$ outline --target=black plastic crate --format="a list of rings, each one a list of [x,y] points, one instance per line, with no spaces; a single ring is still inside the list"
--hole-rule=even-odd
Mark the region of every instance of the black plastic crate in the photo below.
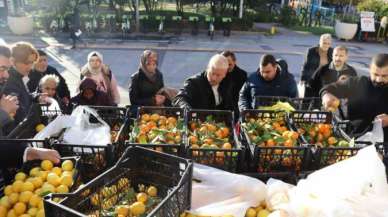
[[[128,185],[121,180],[128,180],[129,185],[136,188],[139,184],[155,186],[158,190],[158,195],[162,200],[151,212],[143,216],[152,217],[174,217],[178,216],[186,210],[190,209],[191,199],[191,184],[193,164],[188,160],[163,153],[156,152],[151,150],[140,147],[132,147],[127,149],[123,156],[116,165],[72,194],[66,194],[67,197],[60,203],[54,203],[52,200],[58,197],[62,197],[65,195],[51,195],[45,198],[44,204],[46,216],[55,217],[59,217],[88,216],[88,214],[97,214],[97,216],[102,216],[100,212],[105,207],[104,203],[104,199],[114,200],[116,203],[112,203],[113,206],[121,199],[122,192],[128,191]],[[100,193],[106,189],[111,189],[107,195]]]
[[[195,121],[205,122],[208,116],[211,116],[213,121],[216,123],[225,123],[225,127],[229,128],[229,136],[228,141],[232,147],[231,149],[217,148],[192,148],[190,142],[190,136],[187,137],[186,146],[187,157],[198,163],[207,165],[228,171],[233,172],[239,172],[245,169],[244,162],[245,149],[241,145],[241,144],[237,138],[236,133],[233,126],[234,121],[233,116],[233,112],[229,111],[205,110],[192,110],[187,112],[187,124],[191,132],[190,122]],[[219,141],[225,143],[227,142],[221,141]]]
[[[127,116],[127,118],[125,122],[121,127],[118,133],[118,136],[116,141],[114,145],[114,155],[115,160],[118,160],[122,155],[125,151],[127,147],[126,144],[130,139],[130,135],[132,131],[135,120]]]
[[[251,154],[251,160],[249,166],[249,171],[266,174],[277,173],[283,174],[294,173],[298,173],[306,169],[309,161],[311,157],[307,147],[305,146],[300,146],[301,142],[300,138],[298,137],[294,146],[289,146],[285,145],[285,141],[273,146],[260,145],[251,140],[246,129],[242,127],[241,133]],[[244,110],[241,116],[243,125],[252,118],[255,120],[260,119],[279,119],[284,122],[284,127],[286,127],[288,131],[293,131],[289,125],[286,112],[281,112],[262,110]]]
[[[314,142],[308,141],[305,135],[302,135],[303,143],[308,144],[312,155],[312,160],[309,169],[314,170],[330,165],[353,156],[358,152],[359,148],[342,146],[332,146],[329,144],[326,145]],[[307,125],[314,124],[331,124],[330,132],[330,136],[325,138],[323,135],[322,141],[326,140],[327,144],[329,137],[334,137],[338,143],[341,139],[342,140],[348,143],[350,142],[349,136],[339,127],[335,125],[333,121],[333,117],[332,113],[326,112],[316,112],[296,111],[290,114],[290,121],[293,126],[299,131],[306,123]],[[310,132],[305,132],[306,134]]]
[[[64,113],[61,110],[51,109],[48,107],[51,105],[47,104],[39,104],[40,108],[41,115],[40,119],[42,124],[46,125],[46,126],[51,122],[58,116],[62,115]]]
[[[256,96],[255,99],[255,108],[262,107],[272,106],[276,104],[276,103],[280,101],[281,102],[286,102],[291,104],[290,98],[281,96]]]
[[[120,129],[125,122],[126,118],[129,117],[129,111],[130,111],[129,107],[125,107],[105,106],[91,106],[90,108],[94,109],[103,120],[110,126],[111,130],[111,140],[112,144],[116,143],[118,139],[118,136]],[[91,117],[91,122],[97,122],[97,118],[96,120],[92,115]]]
[[[308,97],[304,98],[293,98],[289,100],[291,101],[293,108],[294,106],[295,110],[301,110],[308,111],[319,110],[320,112],[322,105],[322,101],[320,97]]]
[[[130,140],[125,142],[125,147],[129,147],[138,146],[152,149],[158,151],[178,156],[184,157],[185,153],[184,152],[184,143],[186,136],[186,129],[184,128],[185,118],[185,114],[183,109],[175,107],[161,107],[143,106],[138,109],[137,119],[134,124],[134,126],[131,132]],[[167,117],[174,117],[178,121],[182,121],[183,127],[180,140],[177,144],[165,143],[158,144],[148,143],[140,143],[136,141],[136,137],[138,132],[135,132],[140,128],[137,128],[141,121],[141,116],[144,114],[156,114],[161,115]]]
[[[55,141],[49,146],[59,152],[61,156],[81,156],[80,162],[81,166],[80,169],[82,176],[82,181],[87,182],[93,179],[99,175],[114,164],[114,156],[113,149],[112,145],[102,146],[94,145],[72,144],[67,144]]]

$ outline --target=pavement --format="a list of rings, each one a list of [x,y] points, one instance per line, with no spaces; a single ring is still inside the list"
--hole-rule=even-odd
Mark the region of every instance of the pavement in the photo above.
[[[301,69],[306,51],[310,47],[319,43],[319,37],[311,34],[291,31],[284,28],[278,27],[278,34],[272,36],[261,32],[232,32],[231,37],[225,37],[218,31],[212,41],[203,31],[197,37],[186,33],[179,36],[169,35],[161,37],[157,35],[135,35],[126,40],[117,38],[89,37],[83,39],[87,44],[87,48],[82,45],[75,49],[70,49],[71,42],[67,35],[58,35],[54,37],[45,35],[29,36],[16,36],[4,34],[0,35],[7,43],[11,43],[22,40],[31,42],[38,48],[46,50],[50,57],[49,63],[57,68],[65,78],[73,95],[75,95],[79,81],[79,69],[85,64],[88,53],[95,49],[104,55],[104,62],[110,66],[120,86],[121,104],[125,105],[129,104],[128,88],[131,74],[135,73],[138,68],[140,55],[144,49],[155,49],[159,55],[159,68],[164,76],[165,85],[176,88],[180,88],[186,78],[204,70],[211,56],[224,50],[230,50],[236,53],[238,65],[248,72],[253,72],[257,69],[260,56],[266,53],[274,54],[278,58],[283,58],[288,62],[290,71],[299,81]],[[347,42],[334,39],[333,46],[344,45],[349,48],[349,62],[359,73],[364,75],[368,74],[368,66],[372,56],[378,53],[387,52],[388,46],[384,44],[356,42]]]

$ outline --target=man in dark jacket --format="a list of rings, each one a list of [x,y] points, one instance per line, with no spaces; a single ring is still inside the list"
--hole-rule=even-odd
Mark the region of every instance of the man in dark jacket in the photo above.
[[[112,101],[109,98],[107,94],[101,91],[97,90],[97,85],[93,79],[89,78],[86,78],[81,82],[80,87],[80,93],[71,99],[72,104],[75,104],[76,106],[80,105],[99,106],[112,106],[114,105]]]
[[[351,76],[357,76],[356,70],[351,66],[346,63],[348,58],[348,51],[346,47],[342,46],[338,46],[334,49],[333,56],[333,60],[332,62],[321,67],[314,73],[312,77],[309,81],[306,87],[305,97],[319,97],[319,92],[321,88],[328,84],[341,80],[346,79]]]
[[[221,110],[233,110],[230,85],[222,82],[226,75],[228,68],[228,62],[226,58],[220,54],[216,54],[211,58],[205,71],[189,78],[185,81],[184,86],[179,92],[177,96],[175,97],[173,105],[179,107],[187,109],[198,109]]]
[[[228,59],[229,66],[228,68],[228,72],[225,78],[222,82],[229,82],[232,87],[231,86],[232,90],[233,106],[235,107],[234,111],[238,112],[238,105],[239,93],[242,87],[246,81],[247,79],[247,72],[243,70],[236,65],[236,58],[234,53],[230,51],[225,51],[221,53],[224,56]]]
[[[260,68],[255,72],[249,75],[247,81],[242,88],[240,92],[239,103],[239,108],[240,112],[247,109],[254,109],[256,106],[256,101],[255,97],[260,96],[268,96],[291,97],[297,97],[297,86],[293,75],[289,73],[285,65],[285,61],[281,60],[283,67],[279,66],[279,61],[276,61],[275,57],[271,55],[267,54],[262,57],[260,63]]]
[[[58,77],[59,79],[59,83],[57,88],[57,92],[58,96],[62,99],[62,102],[66,105],[69,103],[70,99],[70,92],[65,80],[57,70],[57,69],[49,65],[48,64],[48,59],[47,55],[44,51],[40,50],[38,50],[39,56],[38,60],[35,64],[33,69],[29,75],[29,79],[28,86],[29,90],[31,93],[36,91],[38,87],[40,79],[44,76],[47,75],[54,75]]]
[[[15,96],[11,96],[3,94],[2,93],[3,88],[8,79],[9,76],[8,71],[11,66],[11,60],[10,62],[11,53],[10,49],[8,47],[4,46],[0,46],[0,138],[3,137],[4,133],[3,132],[3,128],[12,122],[12,115],[14,115],[19,107],[17,97]]]
[[[361,77],[350,77],[349,79],[338,81],[324,87],[321,92],[323,106],[328,110],[333,111],[337,109],[340,103],[339,99],[347,99],[347,117],[351,122],[353,129],[352,136],[358,136],[363,134],[368,131],[371,124],[375,119],[380,119],[384,128],[384,140],[388,142],[388,70],[388,54],[377,54],[372,60],[370,68],[370,77],[363,76]]]
[[[12,48],[12,58],[11,58],[13,66],[9,72],[9,77],[4,87],[3,94],[17,96],[19,104],[19,109],[18,109],[14,118],[14,122],[15,126],[25,118],[33,102],[33,96],[29,93],[27,85],[29,79],[28,76],[31,70],[34,63],[38,59],[38,54],[34,47],[30,44],[25,42],[17,42]]]
[[[329,34],[324,34],[320,36],[320,41],[319,45],[308,49],[304,64],[303,63],[301,81],[304,82],[308,82],[313,74],[319,67],[327,64],[331,62],[332,60],[333,48],[331,48],[332,40],[331,35]]]

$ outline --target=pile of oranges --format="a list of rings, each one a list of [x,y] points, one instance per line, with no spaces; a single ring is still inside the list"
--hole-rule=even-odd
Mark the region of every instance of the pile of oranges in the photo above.
[[[331,124],[325,123],[303,123],[305,124],[300,124],[298,127],[298,132],[302,135],[303,135],[309,144],[317,145],[319,147],[334,147],[336,146],[345,147],[349,146],[348,142],[342,139],[337,138],[333,133],[333,127]]]

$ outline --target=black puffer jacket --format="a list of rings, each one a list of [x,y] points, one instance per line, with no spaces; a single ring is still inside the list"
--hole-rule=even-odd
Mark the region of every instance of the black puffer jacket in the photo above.
[[[308,82],[315,71],[319,68],[320,64],[319,46],[314,46],[316,47],[309,48],[307,52],[307,57],[306,55],[305,61],[303,65],[302,71],[302,75],[301,80],[307,82]],[[329,48],[328,53],[328,62],[330,63],[332,61],[333,49],[334,48]]]

